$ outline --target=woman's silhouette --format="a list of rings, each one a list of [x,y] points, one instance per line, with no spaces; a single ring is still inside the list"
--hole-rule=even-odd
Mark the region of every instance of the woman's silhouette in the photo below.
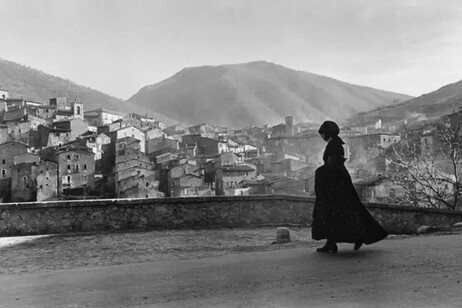
[[[319,132],[322,138],[328,142],[323,155],[324,165],[317,169],[315,175],[315,189],[316,199],[313,213],[312,234],[312,238],[316,240],[327,239],[326,245],[317,249],[318,252],[337,252],[338,249],[336,243],[341,242],[354,243],[354,249],[357,250],[361,247],[363,243],[370,244],[384,239],[388,234],[375,220],[369,213],[360,200],[354,187],[350,176],[344,165],[345,160],[344,156],[343,141],[339,136],[339,127],[335,122],[327,121],[320,126]]]

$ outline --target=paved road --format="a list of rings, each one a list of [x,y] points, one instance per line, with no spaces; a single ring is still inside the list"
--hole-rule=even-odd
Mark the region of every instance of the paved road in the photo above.
[[[37,273],[12,274],[0,276],[0,307],[244,307],[462,307],[462,235],[442,235],[440,236],[418,237],[396,240],[386,240],[354,252],[351,245],[340,245],[341,251],[335,255],[316,254],[311,248],[297,248],[275,251],[251,252],[199,259],[163,261]]]

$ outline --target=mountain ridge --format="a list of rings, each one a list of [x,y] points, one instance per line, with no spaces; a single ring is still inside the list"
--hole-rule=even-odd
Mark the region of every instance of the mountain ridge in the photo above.
[[[408,99],[410,96],[363,86],[358,86],[329,77],[287,68],[281,65],[263,61],[254,61],[249,63],[212,66],[210,65],[185,68],[172,76],[158,83],[145,86],[128,100],[134,104],[153,109],[168,116],[188,124],[207,122],[211,124],[236,128],[257,125],[281,123],[287,115],[292,115],[295,123],[323,119],[332,119],[340,121],[347,115]]]
[[[380,119],[385,122],[391,122],[404,121],[413,122],[424,121],[430,119],[435,119],[458,110],[462,107],[462,80],[445,85],[434,91],[424,94],[420,96],[397,104],[392,106],[386,106],[357,114],[351,117],[350,121],[356,125],[363,125],[367,123],[371,123]]]
[[[127,113],[131,113],[150,114],[162,121],[173,124],[177,122],[153,111],[127,102],[94,89],[90,87],[81,85],[68,79],[63,78],[51,75],[37,69],[11,61],[0,59],[0,89],[8,91],[11,97],[22,98],[47,104],[51,98],[58,97],[66,97],[71,101],[77,98],[84,104],[85,111],[100,108],[104,108]]]

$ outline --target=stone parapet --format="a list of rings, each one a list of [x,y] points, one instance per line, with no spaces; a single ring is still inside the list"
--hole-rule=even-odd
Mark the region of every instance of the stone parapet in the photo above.
[[[163,229],[237,227],[286,226],[307,226],[311,224],[314,199],[296,196],[276,195],[252,195],[254,196],[206,197],[139,199],[118,199],[96,200],[62,201],[39,203],[20,203],[0,204],[0,236],[10,236],[40,234],[54,234],[71,232],[108,231],[136,229]],[[437,210],[379,204],[366,204],[372,215],[391,233],[415,233],[420,226],[450,226],[462,220],[462,211]]]

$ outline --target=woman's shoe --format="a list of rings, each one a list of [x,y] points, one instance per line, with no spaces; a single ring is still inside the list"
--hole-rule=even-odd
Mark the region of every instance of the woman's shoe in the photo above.
[[[317,252],[325,253],[326,252],[331,252],[336,253],[338,250],[338,248],[336,244],[330,244],[326,243],[324,246],[316,249]]]
[[[364,244],[362,242],[358,242],[354,244],[354,250],[356,251],[360,249],[360,247]]]

